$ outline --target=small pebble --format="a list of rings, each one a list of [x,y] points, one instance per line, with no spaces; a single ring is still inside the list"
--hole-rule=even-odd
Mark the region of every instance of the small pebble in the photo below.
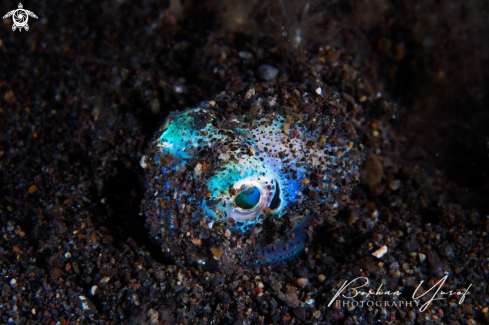
[[[251,88],[252,89],[249,89],[245,95],[245,100],[248,100],[255,95],[255,89]]]
[[[30,194],[34,194],[37,190],[38,189],[36,185],[33,185],[29,187],[28,192]]]
[[[305,287],[308,283],[309,285],[309,282],[307,278],[298,278],[297,280],[297,284],[301,287]]]
[[[360,178],[362,183],[370,187],[373,187],[381,182],[383,175],[383,168],[382,164],[377,156],[371,153],[367,158],[363,166]]]
[[[152,113],[156,115],[157,114],[160,112],[160,103],[158,99],[156,98],[152,100],[150,104],[151,110]]]
[[[174,91],[179,94],[184,92],[184,87],[180,85],[176,85],[174,86],[173,87]]]
[[[16,98],[15,93],[11,90],[10,90],[6,92],[4,96],[5,101],[9,103],[10,104],[15,104],[17,99]]]
[[[211,248],[211,252],[213,253],[214,259],[219,260],[220,260],[221,256],[222,256],[223,252],[221,248]]]
[[[272,80],[276,78],[279,72],[280,71],[276,68],[270,65],[266,64],[263,64],[259,66],[258,74],[262,79],[267,80]]]
[[[203,165],[201,163],[197,163],[194,169],[194,172],[196,176],[200,176],[202,174],[203,170]]]
[[[104,284],[105,284],[110,281],[110,277],[104,277],[98,282]]]
[[[315,106],[310,104],[306,104],[303,108],[303,110],[306,114],[310,114],[314,113],[315,109]]]
[[[252,59],[253,57],[252,53],[245,51],[239,51],[238,54],[239,57],[243,59]]]
[[[389,188],[394,191],[398,189],[400,187],[401,181],[397,179],[396,180],[392,180],[389,184]]]
[[[304,301],[304,302],[309,305],[313,305],[315,302],[315,300],[313,298],[309,297]]]
[[[57,268],[53,268],[50,272],[50,275],[52,280],[56,280],[61,277],[62,273],[63,273],[61,269]]]
[[[383,246],[379,249],[376,251],[372,253],[372,255],[378,258],[380,258],[386,254],[388,250],[387,247],[388,246],[383,245],[385,246]]]
[[[280,282],[276,282],[272,284],[272,289],[277,292],[280,291],[281,287],[281,286]]]
[[[300,304],[300,302],[296,293],[282,294],[282,293],[278,295],[278,298],[288,305],[290,307],[295,308],[299,306]]]
[[[153,309],[151,307],[148,312],[147,314],[150,319],[150,324],[158,324],[159,313]]]
[[[425,258],[426,260],[426,255],[421,253],[420,252],[418,256],[420,261],[420,262],[424,262]]]

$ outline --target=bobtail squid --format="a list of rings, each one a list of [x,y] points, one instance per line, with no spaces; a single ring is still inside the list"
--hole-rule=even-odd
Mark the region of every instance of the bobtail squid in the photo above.
[[[311,240],[314,227],[337,212],[338,207],[348,201],[349,194],[359,175],[358,168],[361,158],[355,132],[337,92],[329,88],[319,93],[305,91],[303,85],[292,84],[281,87],[255,85],[246,92],[228,94],[223,92],[210,102],[205,102],[197,107],[170,114],[160,128],[141,162],[146,171],[148,186],[142,209],[146,216],[150,233],[161,242],[164,251],[173,258],[203,264],[217,261],[222,266],[251,266],[280,263],[301,253]]]

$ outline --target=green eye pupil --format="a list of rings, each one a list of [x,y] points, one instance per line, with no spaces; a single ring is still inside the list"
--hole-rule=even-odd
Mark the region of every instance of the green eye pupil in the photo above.
[[[253,208],[259,203],[260,199],[260,192],[258,188],[256,187],[250,187],[237,195],[235,199],[235,205],[243,209],[249,209]]]

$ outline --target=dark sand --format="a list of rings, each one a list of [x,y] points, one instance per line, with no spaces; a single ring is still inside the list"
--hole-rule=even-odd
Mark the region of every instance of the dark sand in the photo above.
[[[446,2],[378,1],[315,3],[303,14],[304,5],[263,2],[186,3],[184,7],[148,0],[135,5],[125,1],[75,1],[25,2],[23,7],[36,13],[39,19],[29,18],[30,31],[12,32],[10,18],[0,23],[0,267],[1,273],[0,324],[376,324],[484,324],[489,322],[489,238],[489,161],[488,157],[489,119],[487,99],[489,8],[483,1]],[[157,127],[170,111],[191,107],[222,92],[240,92],[252,83],[263,83],[257,72],[261,63],[271,64],[281,70],[274,84],[317,78],[340,93],[368,157],[363,167],[361,181],[353,190],[349,204],[315,230],[314,240],[298,258],[280,267],[210,271],[164,253],[158,242],[151,239],[140,208],[146,185],[144,172],[139,163]],[[366,276],[371,283],[362,289],[400,291],[400,297],[383,294],[357,300],[357,305],[342,305],[349,299],[328,306],[342,283]],[[415,303],[412,295],[422,280],[423,293],[448,274],[443,291],[469,291],[462,303],[460,295],[447,295],[420,311],[435,289]],[[0,15],[17,8],[18,2],[1,1]],[[385,245],[389,251],[378,259],[371,254]]]

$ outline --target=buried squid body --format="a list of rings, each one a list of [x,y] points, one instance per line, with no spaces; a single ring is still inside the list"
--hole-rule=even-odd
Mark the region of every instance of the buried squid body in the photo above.
[[[344,105],[340,103],[338,94],[332,90],[308,94],[298,85],[293,84],[282,88],[253,87],[254,96],[251,100],[246,92],[229,95],[222,93],[211,104],[203,103],[198,107],[171,113],[158,131],[140,164],[145,168],[148,187],[142,206],[151,234],[159,240],[165,253],[176,259],[185,259],[190,262],[204,264],[216,261],[222,266],[252,266],[278,263],[299,254],[311,239],[313,226],[336,213],[336,209],[347,201],[352,186],[358,177],[358,166],[362,156],[355,146],[356,139]]]

